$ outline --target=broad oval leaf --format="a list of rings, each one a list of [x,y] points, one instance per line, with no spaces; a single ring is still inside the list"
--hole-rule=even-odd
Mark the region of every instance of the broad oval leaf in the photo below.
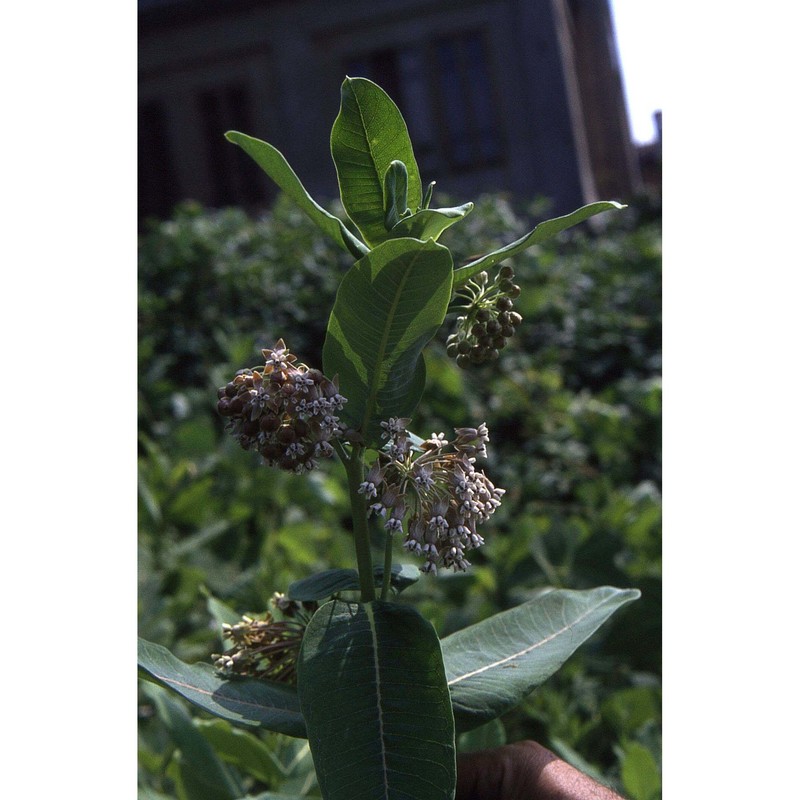
[[[399,220],[392,229],[391,233],[393,237],[405,236],[422,240],[431,239],[436,240],[444,230],[465,217],[474,207],[473,203],[469,202],[461,206],[449,208],[433,209],[423,209],[412,215]]]
[[[573,652],[597,630],[616,610],[639,597],[639,590],[602,587],[590,590],[551,590],[515,608],[502,612],[444,638],[441,643],[458,731],[467,731],[499,716],[517,705],[534,689],[555,673]]]
[[[357,570],[350,568],[332,568],[298,580],[289,585],[287,592],[289,599],[302,602],[317,601],[330,598],[335,594],[343,591],[360,590],[359,576]],[[421,576],[420,570],[412,565],[396,565],[391,566],[391,585],[399,592],[416,582]],[[374,571],[375,586],[380,586],[383,578],[383,566],[375,566]]]
[[[454,272],[454,285],[458,286],[464,283],[470,278],[483,270],[487,270],[504,260],[519,253],[532,246],[552,238],[559,233],[584,221],[597,214],[610,210],[626,208],[622,204],[612,201],[602,201],[589,204],[567,215],[544,221],[535,227],[531,232],[509,244],[459,268]]]
[[[392,237],[385,225],[384,178],[393,160],[403,162],[408,173],[407,204],[414,211],[420,206],[422,198],[421,180],[407,128],[400,111],[388,95],[377,85],[367,79],[347,77],[341,86],[341,106],[331,132],[331,150],[337,173],[342,203],[347,213],[371,247]]]
[[[200,708],[224,719],[248,726],[260,726],[273,731],[300,738],[306,737],[305,728],[296,691],[293,687],[261,680],[240,679],[226,680],[219,675],[210,663],[186,664],[163,647],[140,638],[138,642],[138,665],[157,681],[169,687]]]
[[[236,131],[229,131],[225,135],[228,140],[242,148],[276,184],[291,199],[304,211],[315,224],[357,259],[368,252],[368,248],[350,232],[341,220],[327,211],[313,200],[283,155],[273,146],[263,141]]]
[[[411,607],[378,601],[361,605],[332,601],[318,610],[305,633],[298,668],[298,689],[319,784],[326,800],[413,798],[417,800],[452,800],[455,788],[455,747],[453,718],[438,639],[432,626]]]
[[[425,375],[421,352],[443,322],[452,290],[452,257],[448,249],[434,242],[403,238],[385,242],[355,263],[342,279],[330,318],[323,350],[323,364],[326,375],[339,375],[340,392],[349,400],[341,415],[345,423],[362,432],[368,444],[380,443],[380,419],[410,416],[424,391]]]

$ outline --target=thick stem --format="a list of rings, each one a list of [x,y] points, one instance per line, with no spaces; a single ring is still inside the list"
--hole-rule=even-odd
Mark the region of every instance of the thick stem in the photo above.
[[[387,530],[386,535],[384,555],[384,563],[381,593],[381,600],[387,600],[389,594],[391,583],[392,553],[392,534]]]
[[[375,600],[374,576],[369,535],[367,524],[367,512],[366,497],[357,491],[364,479],[363,447],[353,445],[349,460],[344,462],[347,474],[353,521],[353,531],[362,603],[370,602]]]

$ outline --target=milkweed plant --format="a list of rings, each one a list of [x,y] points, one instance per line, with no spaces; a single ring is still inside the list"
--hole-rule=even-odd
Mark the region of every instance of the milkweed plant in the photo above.
[[[308,739],[320,788],[327,800],[362,798],[453,799],[456,785],[456,737],[505,714],[558,669],[571,654],[619,608],[640,596],[636,589],[552,590],[441,639],[431,624],[399,596],[405,587],[448,570],[469,571],[471,554],[491,535],[491,519],[505,493],[481,467],[492,439],[484,422],[426,435],[414,430],[414,411],[426,386],[424,348],[444,325],[450,326],[446,352],[464,370],[495,360],[522,320],[513,305],[521,290],[506,259],[601,212],[624,207],[614,202],[596,202],[542,223],[520,239],[458,267],[450,251],[436,240],[471,211],[473,204],[433,209],[434,182],[423,188],[407,128],[399,109],[381,87],[363,78],[345,78],[341,90],[341,106],[331,132],[331,150],[348,225],[313,200],[281,153],[269,144],[239,132],[227,133],[311,219],[355,259],[341,280],[329,318],[321,364],[308,364],[281,337],[263,350],[257,365],[239,370],[218,392],[217,410],[237,443],[261,456],[256,468],[308,473],[325,459],[340,458],[346,472],[351,508],[355,568],[339,567],[305,577],[274,595],[270,611],[223,626],[224,652],[213,656],[212,663],[185,664],[160,645],[139,640],[139,661],[145,676],[171,688],[202,709],[233,722]],[[374,553],[369,530],[377,525],[385,532],[383,554]]]

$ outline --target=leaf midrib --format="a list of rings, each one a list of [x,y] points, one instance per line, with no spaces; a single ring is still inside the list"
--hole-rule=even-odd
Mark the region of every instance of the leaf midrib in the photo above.
[[[373,656],[375,673],[376,693],[380,746],[384,795],[388,797],[389,790],[388,767],[386,760],[386,746],[383,719],[383,710],[381,704],[381,688],[380,667],[378,655],[378,643],[373,608],[369,605],[365,605],[365,609],[369,624],[373,647]]]
[[[367,149],[372,163],[373,171],[376,177],[379,187],[381,186],[381,177],[379,174],[376,160],[368,133],[364,114],[359,99],[358,95],[352,83],[350,83],[351,91],[358,110],[359,118],[361,122],[361,130],[363,133]],[[381,198],[382,200],[382,191]]]
[[[499,667],[508,662],[528,654],[539,647],[544,645],[578,625],[581,621],[599,608],[602,603],[587,610],[570,623],[541,640],[521,650],[506,657],[459,676],[448,681],[448,686],[452,686],[462,681],[491,669]]]
[[[193,683],[188,683],[162,675],[153,670],[148,670],[153,677],[161,681],[167,685],[180,687],[197,692],[199,694],[213,698],[219,690],[213,690],[205,689]],[[299,712],[290,708],[285,708],[275,705],[267,705],[262,703],[249,701],[240,697],[226,697],[226,699],[241,706],[264,710],[284,713],[295,716],[299,716]]]
[[[377,398],[382,370],[389,334],[406,281],[415,264],[418,257],[423,250],[421,249],[412,253],[411,259],[404,271],[402,278],[399,283],[386,318],[386,322],[378,350],[378,355],[373,373],[373,379],[370,385],[370,392],[368,396],[362,421],[361,431],[365,433],[368,429],[368,425],[372,417]]]

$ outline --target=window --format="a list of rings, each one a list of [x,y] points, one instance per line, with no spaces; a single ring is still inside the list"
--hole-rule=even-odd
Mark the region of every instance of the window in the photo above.
[[[444,116],[443,123],[450,139],[453,163],[462,168],[471,165],[479,167],[497,164],[501,157],[501,146],[484,40],[478,31],[436,40],[435,48]]]
[[[245,132],[252,131],[250,97],[244,85],[238,83],[201,91],[196,98],[205,143],[211,193],[210,204],[216,206],[243,204],[254,204],[265,199],[265,187],[254,173],[249,158],[238,148],[231,145],[224,137],[224,132],[234,129]]]
[[[163,104],[157,101],[150,101],[140,104],[138,118],[138,215],[140,220],[148,216],[167,217],[178,198],[176,194],[176,177],[169,144],[166,116]]]
[[[484,37],[480,31],[471,31],[401,48],[377,50],[349,60],[345,66],[347,74],[371,79],[380,85],[398,104],[408,125],[420,170],[426,175],[438,175],[488,167],[503,163],[503,148]]]

